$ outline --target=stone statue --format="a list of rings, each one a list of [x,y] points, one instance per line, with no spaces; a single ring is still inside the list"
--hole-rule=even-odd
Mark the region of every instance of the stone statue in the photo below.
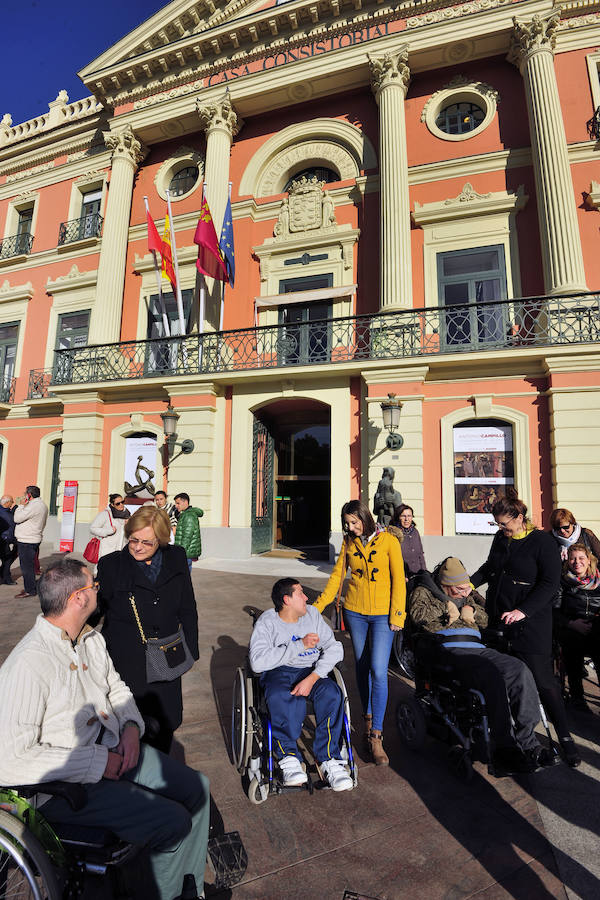
[[[395,473],[393,467],[384,467],[382,477],[378,484],[377,490],[374,497],[374,512],[377,516],[377,523],[386,527],[388,526],[394,517],[395,509],[402,504],[402,498],[400,493],[394,489],[393,482]]]
[[[336,224],[333,199],[328,191],[324,190],[322,197],[322,227],[327,227]]]
[[[280,236],[280,237],[289,235],[290,229],[290,219],[289,202],[288,198],[284,198],[279,213],[278,220],[275,226],[274,231],[275,236]]]

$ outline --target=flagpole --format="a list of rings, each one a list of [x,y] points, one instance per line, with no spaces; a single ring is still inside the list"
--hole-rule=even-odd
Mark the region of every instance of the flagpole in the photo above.
[[[165,336],[170,337],[170,330],[168,316],[162,291],[161,275],[159,269],[157,258],[155,250],[151,250],[154,262],[155,273],[162,319]],[[145,210],[146,208],[147,215],[150,215],[148,201],[148,197],[144,195]]]
[[[220,316],[219,331],[223,332],[224,314],[224,303],[225,295],[226,283],[224,280],[222,283],[222,290],[221,303]],[[229,182],[228,191],[229,204],[231,200],[232,182]]]
[[[206,281],[203,273],[200,273],[199,304],[199,334],[204,335],[204,327],[206,295]],[[202,362],[203,341],[201,337],[199,349],[199,367],[201,370]],[[202,203],[204,203],[206,196],[206,183],[204,180],[202,188]]]
[[[171,206],[170,192],[167,188],[166,193],[168,209],[170,229],[171,244],[176,280],[176,299],[182,337],[186,335],[185,322],[179,274],[177,254],[174,231],[174,225]]]

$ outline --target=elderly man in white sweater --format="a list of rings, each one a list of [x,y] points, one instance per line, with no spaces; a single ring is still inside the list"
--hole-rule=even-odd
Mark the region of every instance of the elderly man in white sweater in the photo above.
[[[26,488],[24,496],[14,512],[15,534],[18,550],[19,560],[23,577],[23,590],[14,596],[19,599],[37,595],[35,576],[34,561],[41,542],[48,515],[48,508],[41,498],[39,486],[31,485]]]
[[[107,827],[123,839],[150,848],[153,900],[171,900],[181,892],[184,875],[192,874],[202,894],[209,826],[209,789],[206,777],[140,741],[145,726],[130,691],[115,670],[101,635],[85,623],[96,608],[97,587],[87,568],[78,561],[67,557],[49,567],[38,583],[42,612],[32,629],[13,650],[0,669],[0,783],[4,785],[40,784],[41,810],[48,821]],[[64,799],[43,794],[43,781],[60,780],[84,784],[87,801],[82,809],[74,812]]]

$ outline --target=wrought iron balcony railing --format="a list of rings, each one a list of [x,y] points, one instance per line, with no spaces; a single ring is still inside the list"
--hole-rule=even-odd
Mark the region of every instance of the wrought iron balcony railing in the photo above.
[[[14,403],[16,378],[8,376],[5,376],[0,379],[0,402],[10,404]]]
[[[58,245],[61,246],[65,244],[90,238],[99,237],[102,231],[103,217],[98,213],[92,213],[77,219],[71,220],[61,223],[59,229]]]
[[[33,242],[33,234],[25,233],[5,237],[0,243],[0,259],[5,259],[16,256],[30,254]]]
[[[589,343],[600,341],[600,294],[588,293],[557,297],[538,297],[398,311],[300,323],[65,349],[56,352],[52,370],[33,370],[30,379],[30,391],[36,390],[35,396],[47,396],[49,385],[84,384],[144,378],[161,378],[193,374],[210,374],[300,366],[329,365],[376,360],[395,360],[422,356],[508,350],[514,352],[522,348]]]

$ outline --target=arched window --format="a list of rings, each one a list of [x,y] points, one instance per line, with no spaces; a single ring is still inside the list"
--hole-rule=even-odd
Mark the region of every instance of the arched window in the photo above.
[[[288,192],[293,182],[297,181],[304,178],[310,179],[315,178],[319,181],[327,183],[335,182],[340,180],[339,174],[333,170],[325,167],[311,167],[296,173],[289,179],[284,188],[284,192]]]
[[[513,426],[505,421],[493,419],[469,419],[453,426],[455,514],[456,534],[494,534],[497,529],[492,514],[493,505],[501,497],[505,495],[506,487],[514,484]]]

